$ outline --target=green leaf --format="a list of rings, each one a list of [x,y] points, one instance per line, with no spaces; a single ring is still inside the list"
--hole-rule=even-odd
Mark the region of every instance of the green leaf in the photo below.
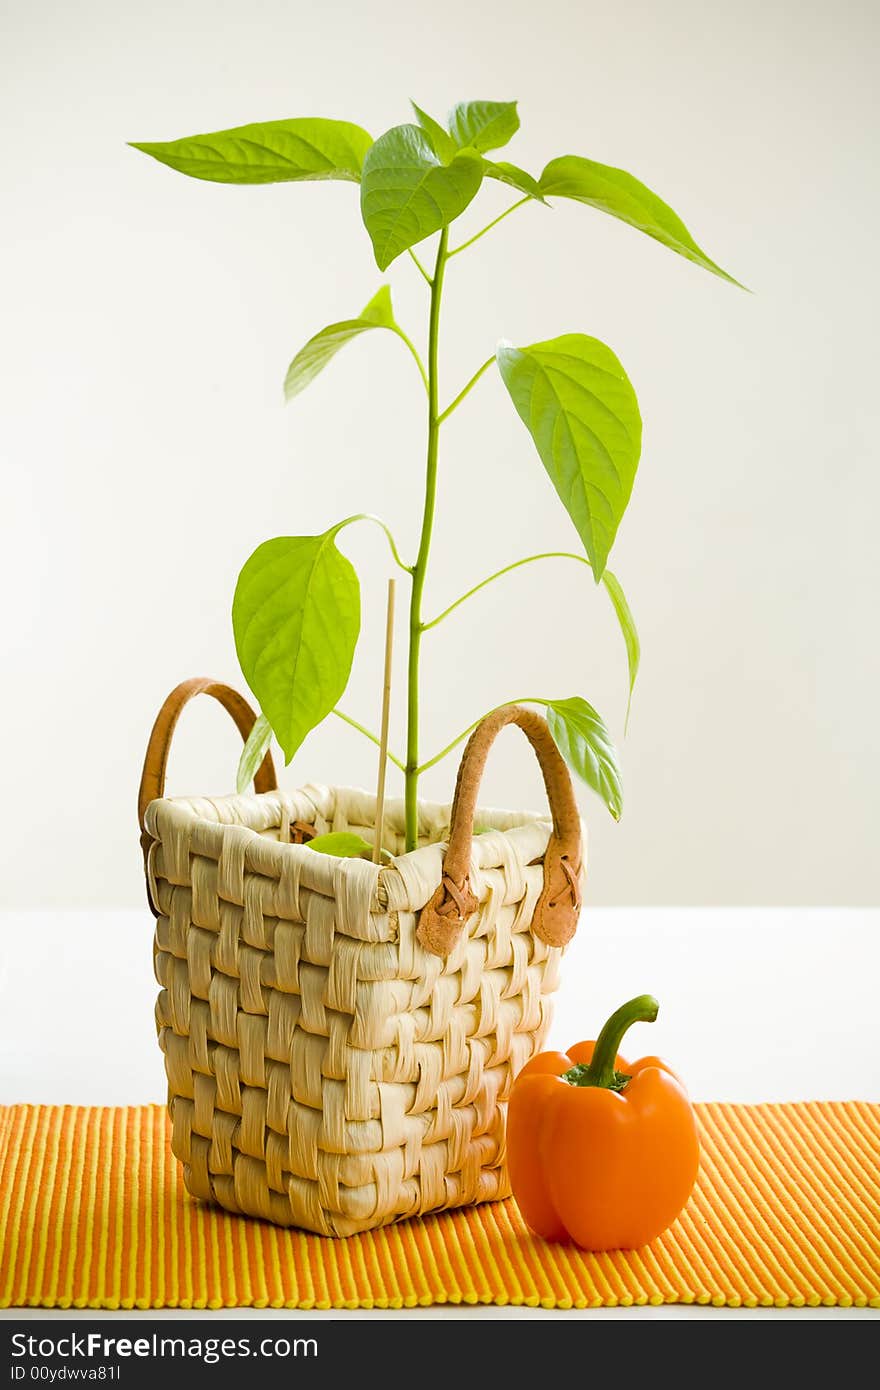
[[[243,748],[237,769],[236,790],[240,794],[247,790],[263,760],[272,740],[272,729],[264,714],[260,714],[256,720]]]
[[[232,184],[260,184],[290,181],[329,179],[359,181],[364,158],[372,142],[369,133],[352,123],[320,118],[296,118],[285,120],[252,124],[167,142],[151,143],[131,142],[132,146],[174,169],[195,178]]]
[[[339,525],[319,536],[281,537],[262,543],[246,562],[240,574],[233,599],[233,624],[236,648],[243,673],[289,762],[309,731],[329,713],[343,693],[348,680],[360,626],[360,594],[357,576],[352,566],[334,545]]]
[[[332,832],[315,837],[305,842],[307,848],[330,856],[343,858],[354,857],[360,857],[364,855],[372,856],[372,846],[359,835],[352,832]]]
[[[506,145],[516,133],[520,125],[516,102],[472,101],[458,104],[449,115],[448,126],[451,135],[459,148],[473,148],[483,153]]]
[[[305,841],[305,847],[331,856],[343,858],[354,857],[372,860],[373,846],[355,832],[331,832]],[[392,862],[393,856],[384,848],[379,851],[382,863]]]
[[[640,642],[635,622],[620,583],[610,570],[606,569],[603,575],[603,581],[610,598],[623,635],[627,654],[629,678],[628,698],[624,730],[628,727],[633,689],[640,664]]]
[[[565,197],[590,205],[633,226],[689,260],[741,288],[741,284],[710,259],[695,242],[683,222],[667,204],[637,179],[625,171],[570,154],[550,161],[541,175],[540,186],[544,195]]]
[[[421,109],[415,102],[411,101],[412,107],[419,125],[426,135],[435,153],[443,164],[449,164],[455,156],[458,147],[447,131],[432,117]]]
[[[641,421],[635,392],[615,354],[598,339],[572,333],[520,349],[502,342],[496,351],[499,370],[516,409],[531,434],[545,468],[581,538],[597,582],[601,579],[605,564],[632,491],[641,448]]]
[[[504,183],[533,198],[544,203],[546,202],[538,182],[529,174],[517,166],[506,162],[495,162],[486,160],[484,164],[484,172],[485,176]]]
[[[594,708],[580,696],[550,702],[547,707],[547,721],[552,735],[564,759],[573,772],[601,797],[614,819],[619,821],[622,811],[622,786],[616,751],[604,722]]]
[[[313,336],[296,355],[290,364],[284,382],[285,400],[290,401],[307,387],[344,345],[367,330],[379,327],[397,331],[397,325],[393,313],[390,288],[383,285],[357,318],[334,323]]]
[[[361,194],[361,208],[364,223],[371,238],[377,264],[383,271],[400,254],[453,221],[471,202],[482,181],[482,159],[472,151],[459,152],[447,167],[439,161],[426,136],[417,126],[403,125],[388,131],[373,144],[364,161]]]

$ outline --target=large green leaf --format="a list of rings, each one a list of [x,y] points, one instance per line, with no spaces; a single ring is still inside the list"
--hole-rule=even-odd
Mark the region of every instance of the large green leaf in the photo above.
[[[548,196],[565,197],[587,204],[628,223],[698,265],[740,287],[737,281],[708,257],[692,238],[687,228],[671,207],[637,179],[625,171],[577,156],[568,155],[555,159],[546,166],[540,178],[541,191]]]
[[[450,112],[448,123],[449,131],[459,148],[473,148],[483,153],[505,146],[520,128],[516,102],[472,101],[460,103]]]
[[[357,318],[334,323],[313,336],[296,355],[289,366],[284,383],[285,398],[289,401],[305,389],[344,345],[365,331],[376,328],[384,328],[394,331],[399,331],[393,313],[390,288],[383,285]]]
[[[252,124],[168,142],[131,142],[133,146],[172,168],[195,178],[232,184],[259,184],[290,181],[328,179],[359,181],[364,158],[372,142],[370,135],[359,126],[347,122],[318,118],[296,118],[285,120]]]
[[[594,708],[580,696],[551,702],[547,705],[547,721],[552,735],[564,759],[573,772],[601,797],[614,819],[619,821],[622,811],[622,786],[616,751],[604,722]]]
[[[244,792],[252,782],[270,746],[273,735],[272,729],[264,714],[260,714],[256,720],[242,750],[237,772],[236,789],[238,793]]]
[[[418,106],[415,102],[410,101],[418,123],[428,139],[435,153],[444,165],[450,163],[457,153],[458,147],[450,134],[432,117]]]
[[[597,339],[572,333],[520,349],[504,342],[498,346],[497,359],[501,375],[520,417],[530,431],[540,457],[581,538],[597,582],[601,579],[614,538],[630,497],[640,454],[641,421],[635,392],[614,352]]]
[[[309,731],[331,711],[347,685],[360,626],[360,595],[357,574],[335,545],[338,526],[319,536],[279,537],[261,544],[244,565],[238,580],[233,601],[233,625],[237,654],[244,675],[289,762]]]
[[[517,166],[506,162],[495,162],[486,160],[484,164],[484,170],[485,176],[504,183],[541,202],[545,202],[539,183],[529,174]]]
[[[482,181],[482,160],[474,151],[459,152],[448,166],[440,162],[424,132],[415,125],[403,125],[388,131],[373,144],[364,161],[361,192],[361,208],[364,223],[371,238],[377,263],[383,271],[400,254],[432,234],[449,225],[471,202]]]
[[[603,575],[603,583],[609,595],[623,635],[627,654],[629,681],[628,698],[625,723],[625,732],[629,721],[633,689],[638,672],[640,661],[640,641],[634,618],[622,588],[615,575],[606,568]]]

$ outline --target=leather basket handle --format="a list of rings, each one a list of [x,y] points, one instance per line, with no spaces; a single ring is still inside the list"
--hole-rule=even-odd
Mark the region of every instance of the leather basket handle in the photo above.
[[[570,775],[544,718],[529,708],[513,705],[505,706],[484,718],[470,737],[461,760],[450,819],[450,831],[441,884],[421,912],[417,932],[420,943],[432,953],[445,958],[454,947],[467,917],[478,907],[469,885],[471,843],[478,793],[489,751],[500,730],[514,722],[530,741],[540,763],[554,824],[544,857],[544,884],[533,915],[533,930],[538,937],[551,946],[564,946],[575,933],[580,907],[579,875],[582,863],[581,824]]]
[[[216,699],[230,714],[245,742],[249,736],[257,717],[247,700],[232,688],[210,678],[191,678],[179,684],[166,698],[153,725],[146,752],[138,793],[138,817],[145,860],[152,841],[145,828],[145,813],[150,801],[163,797],[168,759],[173,735],[182,710],[197,695],[204,693]],[[276,790],[277,782],[271,751],[267,752],[254,778],[255,790],[260,793]]]

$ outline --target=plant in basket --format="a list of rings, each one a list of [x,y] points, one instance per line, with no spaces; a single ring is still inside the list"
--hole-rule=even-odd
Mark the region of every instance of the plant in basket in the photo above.
[[[495,156],[519,130],[516,102],[472,101],[455,106],[445,126],[414,106],[415,120],[374,138],[353,123],[311,117],[267,122],[137,148],[194,179],[239,184],[337,179],[360,185],[360,215],[381,272],[401,260],[425,282],[425,347],[396,320],[389,285],[378,286],[362,311],[316,331],[292,358],[283,385],[291,402],[353,339],[381,330],[394,334],[413,361],[413,388],[424,393],[426,417],[424,500],[417,553],[405,558],[385,522],[368,514],[335,520],[321,535],[276,536],[260,545],[242,567],[232,605],[234,645],[259,715],[237,694],[208,681],[184,683],[166,702],[149,749],[140,800],[151,900],[157,919],[158,1015],[172,1101],[174,1144],[192,1191],[239,1210],[333,1234],[504,1193],[502,1106],[512,1078],[541,1042],[560,952],[577,925],[583,870],[580,823],[569,768],[619,817],[623,797],[617,757],[604,721],[583,695],[521,699],[489,711],[437,753],[423,750],[418,726],[422,643],[475,592],[549,553],[520,556],[436,614],[425,603],[443,427],[489,370],[496,369],[575,530],[579,546],[564,557],[589,568],[621,624],[632,692],[640,646],[628,602],[607,561],[632,491],[642,446],[636,393],[612,348],[579,330],[526,345],[483,345],[456,394],[441,394],[438,367],[443,291],[454,290],[454,261],[520,209],[560,200],[585,204],[629,224],[708,271],[731,280],[699,247],[675,212],[633,175],[577,155],[553,158],[538,177]],[[360,852],[377,841],[376,800],[352,789],[314,788],[284,796],[276,790],[270,747],[274,737],[288,763],[312,728],[332,714],[381,742],[338,706],[349,678],[360,627],[359,577],[339,546],[347,526],[364,521],[379,525],[409,586],[405,755],[388,757],[403,775],[404,801],[389,808],[380,834],[390,862],[368,864]],[[256,779],[257,796],[189,801],[162,797],[168,744],[180,707],[198,689],[222,699],[245,737],[237,791]],[[538,753],[550,801],[551,820],[522,813],[479,813],[482,835],[473,837],[479,780],[492,739],[507,723],[518,723]],[[419,802],[419,777],[468,738],[451,809]],[[455,237],[454,225],[488,182],[510,188],[512,203],[473,235]]]

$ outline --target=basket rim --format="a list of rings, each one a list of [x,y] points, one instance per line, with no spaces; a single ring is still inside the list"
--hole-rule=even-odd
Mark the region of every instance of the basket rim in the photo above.
[[[340,858],[315,853],[304,844],[282,842],[263,832],[280,825],[282,805],[287,802],[293,819],[316,814],[322,804],[328,810],[338,794],[355,797],[361,808],[375,808],[376,795],[357,788],[309,784],[295,790],[207,797],[176,796],[158,798],[149,803],[145,814],[146,834],[154,847],[161,843],[171,845],[194,834],[201,843],[201,853],[219,854],[222,842],[233,837],[251,846],[247,856],[258,855],[264,871],[277,876],[295,862],[309,867],[309,877],[336,883],[358,881],[368,889],[376,911],[383,911],[410,898],[414,881],[440,884],[451,803],[419,802],[420,812],[435,813],[434,832],[414,850],[395,854],[382,865],[360,857]],[[478,872],[496,867],[512,856],[523,866],[541,864],[553,829],[550,813],[514,812],[487,807],[478,809],[476,824],[487,827],[471,836],[473,869]],[[397,811],[402,821],[404,801],[386,801],[386,822]],[[586,865],[586,829],[582,821],[583,869]],[[152,851],[147,849],[148,881],[152,878]],[[423,903],[406,903],[410,910],[419,910]],[[264,811],[254,824],[253,809]]]
[[[331,819],[320,808],[329,798],[348,797],[357,799],[369,814],[363,824],[373,829],[377,796],[365,788],[346,784],[309,783],[290,790],[280,788],[264,793],[247,792],[218,795],[183,794],[158,798],[149,803],[146,812],[147,829],[154,839],[156,822],[182,818],[263,836],[261,832],[281,823],[273,814],[261,825],[252,823],[245,815],[253,807],[288,809],[293,816],[297,803],[304,799],[315,804],[320,819]],[[517,809],[481,805],[477,809],[472,841],[492,833],[508,836],[514,831],[530,827],[552,830],[552,817],[548,810]],[[406,853],[417,853],[427,847],[445,844],[450,822],[452,803],[419,799],[420,824],[423,816],[432,826],[431,833],[421,836],[418,849]],[[397,820],[403,825],[405,802],[403,798],[388,798],[385,802],[385,824],[391,829]],[[284,850],[305,850],[305,845],[293,843],[279,845]],[[402,853],[391,857],[396,861],[406,856]],[[582,832],[586,838],[586,827],[582,819]]]
[[[187,824],[213,828],[222,837],[231,833],[260,841],[263,852],[280,858],[307,856],[310,861],[315,854],[303,844],[282,843],[263,833],[279,825],[285,804],[293,819],[309,818],[309,809],[330,824],[333,818],[325,814],[340,796],[353,799],[363,810],[375,815],[376,793],[350,786],[309,783],[292,790],[207,796],[182,795],[158,798],[148,804],[145,820],[147,834],[153,841],[163,841]],[[475,862],[481,862],[499,836],[524,863],[541,859],[553,828],[549,811],[517,810],[480,806],[474,823],[481,828],[471,836]],[[445,851],[452,804],[419,800],[420,829],[424,818],[425,835],[416,849],[395,854],[379,865],[360,858],[338,859],[328,856],[336,866],[347,865],[375,875],[376,889],[382,897],[385,879],[411,864]],[[392,828],[397,820],[402,830],[405,804],[403,798],[392,798],[385,802],[385,825]],[[582,819],[582,841],[586,860],[587,832]],[[357,823],[361,829],[372,829],[368,819]],[[254,808],[263,808],[263,816],[253,817]]]

